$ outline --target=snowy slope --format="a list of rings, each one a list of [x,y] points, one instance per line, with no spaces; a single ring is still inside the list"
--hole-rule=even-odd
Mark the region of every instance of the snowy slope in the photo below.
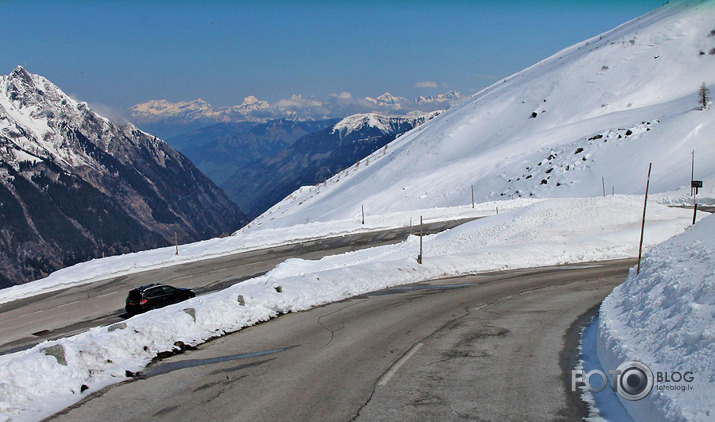
[[[639,401],[620,400],[631,415],[638,420],[699,421],[712,421],[715,416],[712,411],[715,394],[715,236],[715,217],[709,216],[690,228],[686,232],[659,245],[646,255],[639,276],[633,268],[628,279],[608,296],[601,305],[598,344],[598,354],[604,368],[615,369],[623,362],[638,360],[649,366],[654,373],[693,372],[693,381],[665,382],[656,380],[654,389],[649,396]],[[659,385],[668,386],[672,390],[660,390]]]
[[[268,211],[254,226],[281,227],[309,221],[324,221],[353,217],[363,205],[371,212],[380,213],[468,204],[473,184],[477,201],[515,197],[565,197],[602,195],[602,176],[608,193],[643,193],[648,163],[653,162],[652,192],[670,191],[689,184],[691,151],[696,150],[696,178],[705,178],[715,173],[715,111],[698,109],[697,92],[702,82],[710,83],[715,73],[715,56],[708,53],[715,45],[711,30],[715,28],[715,7],[711,1],[670,4],[608,32],[564,50],[551,57],[488,88],[390,144],[385,155],[381,150],[369,158],[369,166],[354,166],[331,179],[327,185],[303,189]]]

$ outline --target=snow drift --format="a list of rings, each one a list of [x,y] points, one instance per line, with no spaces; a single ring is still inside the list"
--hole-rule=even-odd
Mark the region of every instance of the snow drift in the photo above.
[[[715,388],[715,217],[709,216],[690,228],[684,233],[657,246],[645,256],[639,276],[633,268],[627,280],[615,289],[603,302],[599,315],[598,355],[604,368],[614,369],[624,362],[635,360],[645,363],[654,373],[659,372],[693,371],[694,382],[664,383],[694,388],[688,391],[653,390],[650,395],[639,401],[620,400],[635,420],[659,421],[712,421]]]

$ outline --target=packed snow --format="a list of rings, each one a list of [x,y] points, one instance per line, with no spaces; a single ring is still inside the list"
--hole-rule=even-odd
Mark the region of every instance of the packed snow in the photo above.
[[[677,378],[677,382],[655,381],[655,386],[650,395],[639,401],[620,400],[635,420],[652,421],[712,421],[715,417],[714,399],[715,395],[715,217],[709,216],[690,228],[686,232],[659,245],[649,252],[643,260],[640,275],[632,268],[628,279],[614,290],[601,305],[598,339],[598,355],[604,368],[615,369],[623,362],[640,361],[649,366],[654,375],[658,372],[669,374],[691,372],[694,377],[691,383]]]
[[[127,380],[126,371],[139,372],[160,352],[174,350],[182,344],[193,345],[288,312],[294,312],[391,286],[468,273],[631,257],[637,254],[642,204],[638,197],[613,196],[605,198],[557,199],[540,202],[471,222],[451,230],[423,238],[424,264],[417,264],[419,237],[412,236],[402,243],[327,257],[314,261],[289,259],[265,275],[235,285],[223,291],[198,297],[182,303],[134,317],[108,327],[96,327],[76,336],[45,342],[30,349],[0,357],[0,417],[17,421],[36,420],[53,413],[110,384]],[[691,211],[652,204],[647,219],[646,246],[650,247],[680,232],[690,224]]]

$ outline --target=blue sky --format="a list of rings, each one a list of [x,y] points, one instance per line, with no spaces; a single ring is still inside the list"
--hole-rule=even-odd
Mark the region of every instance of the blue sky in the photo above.
[[[7,74],[18,64],[53,81],[68,93],[84,101],[121,108],[151,99],[188,100],[200,97],[219,107],[237,104],[248,94],[273,102],[293,94],[314,95],[321,99],[347,90],[355,97],[376,96],[386,91],[409,98],[457,90],[466,95],[518,71],[570,45],[603,32],[660,6],[663,0],[593,1],[287,1],[144,1],[0,1],[3,21],[0,27],[0,73]]]

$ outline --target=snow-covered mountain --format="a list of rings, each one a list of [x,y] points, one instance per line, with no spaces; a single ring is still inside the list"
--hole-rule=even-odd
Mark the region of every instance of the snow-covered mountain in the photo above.
[[[240,167],[231,177],[221,184],[225,192],[251,217],[257,216],[295,190],[304,185],[322,182],[381,148],[398,136],[435,117],[439,112],[409,117],[396,117],[384,116],[372,113],[349,116],[325,129],[305,135],[281,151]]]
[[[420,96],[414,100],[415,102],[420,105],[436,103],[439,104],[450,104],[458,102],[461,98],[461,94],[458,92],[453,90],[443,94],[439,94],[435,96]]]
[[[226,196],[187,159],[161,140],[130,125],[119,126],[92,111],[86,104],[75,101],[46,79],[18,67],[7,76],[0,77],[0,286],[15,284],[43,276],[55,269],[106,254],[110,255],[166,245],[177,234],[181,242],[203,239],[236,229],[246,221],[244,215]]]
[[[251,113],[271,107],[267,102],[259,100],[253,96],[249,96],[239,105],[222,108],[216,108],[201,98],[191,101],[184,101],[173,103],[166,100],[153,100],[132,106],[130,110],[132,117],[141,119],[148,124],[169,119],[178,119],[189,121],[202,120],[220,122],[228,122],[239,119],[251,121],[255,119]]]
[[[173,137],[205,127],[219,123],[242,123],[246,122],[259,123],[265,121],[266,117],[274,114],[269,103],[250,96],[245,98],[241,104],[229,107],[215,107],[201,98],[191,101],[172,102],[165,100],[152,100],[132,106],[128,110],[132,120],[151,133],[156,133],[163,138]]]
[[[402,105],[408,101],[406,98],[395,96],[389,93],[390,92],[386,92],[381,95],[375,98],[370,97],[366,97],[365,100],[370,103],[374,104],[379,107],[389,107],[398,110],[402,108]]]
[[[704,179],[715,174],[715,111],[698,107],[698,93],[701,83],[712,84],[715,73],[715,2],[688,2],[672,3],[596,37],[577,44],[487,88],[429,122],[398,138],[388,146],[387,155],[380,151],[369,157],[370,166],[352,166],[329,180],[326,185],[308,187],[294,193],[257,220],[253,227],[276,227],[318,221],[352,218],[359,214],[363,204],[367,213],[381,213],[470,204],[472,184],[478,201],[517,197],[575,197],[596,196],[611,192],[643,194],[649,162],[653,164],[650,192],[673,190],[690,184],[691,152],[695,150],[695,179]]]
[[[441,114],[441,111],[434,112],[410,116],[386,116],[373,113],[362,113],[346,117],[334,125],[330,130],[330,134],[338,134],[341,139],[364,139],[370,137],[398,134],[403,133],[420,125],[428,121]]]

